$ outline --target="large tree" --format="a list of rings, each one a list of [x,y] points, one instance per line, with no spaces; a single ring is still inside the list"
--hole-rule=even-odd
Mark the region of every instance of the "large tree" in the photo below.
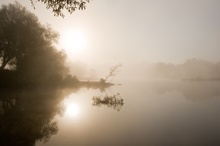
[[[90,2],[90,0],[30,0],[33,6],[35,6],[35,2],[38,1],[36,2],[41,2],[45,4],[47,9],[52,9],[52,11],[56,16],[60,16],[64,17],[63,11],[66,10],[71,14],[73,12],[77,10],[84,10],[86,8],[86,4]]]
[[[0,70],[4,70],[7,66],[15,69],[21,75],[25,74],[24,78],[31,79],[37,78],[42,79],[54,77],[61,76],[66,73],[66,69],[64,65],[65,58],[65,54],[61,51],[55,48],[55,44],[58,38],[58,34],[50,28],[52,27],[42,25],[39,21],[37,17],[26,9],[16,2],[17,3],[7,5],[3,5],[0,11],[0,53],[1,65]]]

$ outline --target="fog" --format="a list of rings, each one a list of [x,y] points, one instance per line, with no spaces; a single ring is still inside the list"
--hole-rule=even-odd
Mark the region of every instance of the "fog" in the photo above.
[[[121,64],[124,65],[120,68],[119,72],[116,77],[115,80],[119,81],[122,80],[141,80],[162,79],[177,80],[200,81],[215,81],[220,80],[220,62],[212,62],[207,60],[194,58],[191,58],[180,64],[163,62],[159,61],[154,63],[144,62],[133,64]],[[69,62],[67,65],[69,66],[71,73],[77,77],[78,78],[84,80],[97,80],[102,77],[104,77],[108,74],[109,70],[109,68],[115,65],[116,64],[95,64],[91,65],[87,64],[84,62],[77,61],[75,62]]]
[[[138,0],[134,1],[120,0],[91,0],[85,11],[77,11],[70,15],[65,13],[66,17],[54,17],[53,12],[47,9],[42,1],[31,1],[35,4],[36,10],[31,4],[30,0],[23,0],[20,5],[28,7],[26,9],[17,4],[5,6],[0,10],[1,21],[0,30],[0,145],[55,146],[63,145],[67,146],[78,145],[85,146],[89,145],[100,146],[148,145],[159,146],[181,145],[194,146],[220,145],[220,116],[220,62],[219,58],[220,50],[219,38],[220,34],[220,1],[214,0]],[[0,5],[15,1],[13,0],[0,1]]]
[[[89,67],[89,65],[87,63],[79,61],[76,61],[72,62],[67,62],[67,65],[71,74],[82,80],[94,80],[98,79],[97,73],[95,69],[91,67]]]

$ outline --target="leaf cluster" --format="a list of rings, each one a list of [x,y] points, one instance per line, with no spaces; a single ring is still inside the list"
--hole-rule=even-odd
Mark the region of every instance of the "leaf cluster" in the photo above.
[[[39,0],[33,1],[35,0],[30,0],[32,4],[33,7],[35,7],[35,2],[41,2],[45,4],[47,9],[52,9],[52,13],[53,12],[55,16],[60,16],[64,17],[64,15],[63,11],[66,10],[71,14],[72,13],[77,10],[83,10],[87,7],[86,6],[88,2],[89,4],[90,0]]]

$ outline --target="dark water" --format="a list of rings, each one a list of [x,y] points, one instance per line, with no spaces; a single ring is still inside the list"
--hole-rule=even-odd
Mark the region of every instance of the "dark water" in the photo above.
[[[203,82],[169,81],[146,81],[144,82],[123,82],[123,86],[115,86],[102,92],[98,89],[88,89],[84,88],[80,89],[50,90],[42,90],[16,91],[12,92],[6,91],[1,91],[0,114],[1,136],[0,145],[24,145],[49,146],[59,146],[63,145],[68,146],[128,146],[139,145],[143,146],[147,145],[156,146],[172,145],[181,146],[213,146],[220,145],[220,82]],[[102,102],[96,105],[93,96],[102,98],[107,96],[111,97],[115,96],[125,103],[111,103]]]

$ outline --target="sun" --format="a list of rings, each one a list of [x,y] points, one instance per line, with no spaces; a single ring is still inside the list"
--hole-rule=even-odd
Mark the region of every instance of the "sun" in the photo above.
[[[76,104],[69,104],[66,106],[66,110],[65,113],[70,116],[77,116],[79,113],[79,106]]]
[[[76,31],[69,31],[61,34],[60,43],[60,44],[64,49],[66,52],[68,56],[73,56],[71,55],[76,54],[82,52],[86,46],[86,38],[84,33],[80,31],[74,30]]]

